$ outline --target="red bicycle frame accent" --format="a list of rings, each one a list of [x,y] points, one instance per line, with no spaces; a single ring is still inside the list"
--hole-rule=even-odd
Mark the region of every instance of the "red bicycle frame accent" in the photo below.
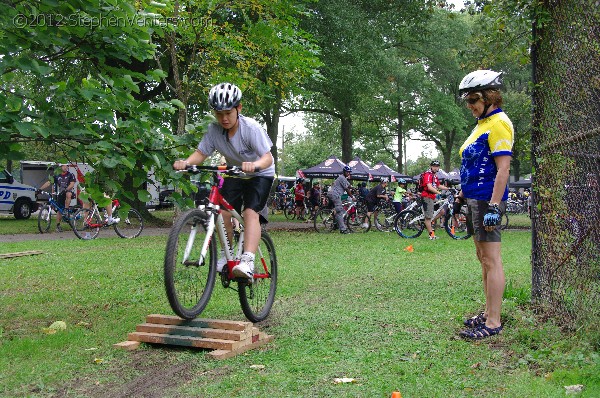
[[[221,194],[216,184],[211,186],[211,190],[208,199],[209,203],[213,205],[218,205],[221,207],[218,211],[219,215],[221,212],[221,208],[225,210],[230,211],[235,210],[233,206],[226,201]],[[254,273],[254,279],[267,278],[270,276],[267,270],[267,265],[265,260],[261,257],[261,262],[264,272],[262,273]],[[233,267],[239,263],[239,260],[230,260],[227,262],[228,270],[228,275],[229,279],[234,279],[232,272]]]

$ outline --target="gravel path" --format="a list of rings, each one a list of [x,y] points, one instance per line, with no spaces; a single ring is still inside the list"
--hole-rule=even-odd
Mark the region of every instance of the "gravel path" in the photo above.
[[[78,239],[71,230],[66,230],[60,234],[55,232],[44,234],[22,234],[0,235],[0,242],[40,241],[45,240],[67,240]],[[287,222],[270,222],[267,227],[268,230],[311,230],[313,227],[313,223]],[[150,236],[167,235],[170,229],[168,228],[145,228],[142,232],[141,236]],[[101,230],[98,238],[107,237],[112,237],[117,236],[113,229],[108,228]]]

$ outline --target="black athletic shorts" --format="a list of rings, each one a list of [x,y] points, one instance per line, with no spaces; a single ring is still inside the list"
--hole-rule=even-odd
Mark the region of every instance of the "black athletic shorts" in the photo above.
[[[483,225],[483,220],[488,208],[489,202],[483,200],[467,199],[468,210],[467,217],[467,232],[472,235],[475,240],[486,242],[501,242],[501,231],[500,226],[496,226],[496,228],[490,232],[486,231]],[[504,213],[506,206],[506,202],[504,201],[499,204],[501,212]]]
[[[224,178],[224,182],[220,191],[225,200],[233,206],[238,213],[242,214],[242,208],[250,208],[260,214],[261,223],[266,223],[268,212],[266,206],[270,192],[275,177],[268,177],[256,176],[248,179],[236,178]]]

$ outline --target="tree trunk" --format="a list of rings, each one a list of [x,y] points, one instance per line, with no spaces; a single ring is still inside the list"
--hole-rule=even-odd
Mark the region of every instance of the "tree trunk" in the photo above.
[[[343,116],[341,119],[341,129],[342,151],[342,160],[345,164],[352,160],[352,119],[348,116]]]
[[[401,104],[402,103],[398,102],[397,111],[397,138],[398,156],[396,157],[397,165],[397,170],[402,173],[403,171],[403,153],[404,155],[403,146],[404,142],[403,141],[403,114]]]
[[[271,148],[271,152],[273,156],[275,163],[275,170],[278,170],[278,149],[277,145],[278,133],[278,129],[280,117],[280,109],[278,108],[273,110],[273,113],[268,117],[263,117],[264,121],[265,121],[267,133],[273,144]]]

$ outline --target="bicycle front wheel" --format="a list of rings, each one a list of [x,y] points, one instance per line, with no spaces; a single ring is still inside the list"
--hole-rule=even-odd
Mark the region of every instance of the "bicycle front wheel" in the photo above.
[[[268,315],[274,302],[277,284],[277,261],[274,243],[268,234],[263,230],[258,250],[255,255],[255,266],[254,279],[252,283],[245,281],[238,283],[238,291],[240,303],[245,316],[252,322],[259,322],[265,319]]]
[[[314,227],[317,232],[322,233],[329,233],[333,231],[335,227],[335,218],[332,209],[326,208],[321,208],[316,214],[314,218]]]
[[[424,227],[422,220],[420,220],[422,214],[411,210],[403,211],[397,214],[394,220],[394,229],[401,237],[406,238],[416,238],[422,234]]]
[[[93,211],[92,209],[82,208],[76,212],[74,216],[71,217],[70,224],[76,236],[80,239],[89,240],[94,239],[98,236],[100,229],[103,225],[103,222],[98,212]]]
[[[506,212],[502,215],[501,220],[500,229],[503,230],[504,230],[508,227],[509,223],[509,218],[507,213]]]
[[[116,224],[114,224],[114,229],[116,233],[119,237],[129,239],[137,237],[140,235],[143,229],[144,225],[143,219],[140,213],[134,208],[130,208],[126,214],[122,209],[117,212],[117,216],[121,220]]]
[[[45,205],[39,210],[38,217],[38,228],[41,234],[46,233],[50,231],[52,220],[52,215],[51,206]]]
[[[179,316],[186,319],[192,319],[198,316],[204,309],[208,303],[215,284],[217,256],[216,240],[208,236],[205,225],[209,217],[206,213],[198,209],[191,209],[180,216],[176,221],[169,234],[164,261],[164,281],[168,300],[173,311]],[[208,238],[208,244],[206,252],[203,257],[201,250]]]
[[[467,211],[466,206],[463,206],[458,213],[451,215],[449,210],[446,214],[444,221],[444,227],[449,236],[457,240],[462,240],[467,239],[472,235],[467,232]]]

